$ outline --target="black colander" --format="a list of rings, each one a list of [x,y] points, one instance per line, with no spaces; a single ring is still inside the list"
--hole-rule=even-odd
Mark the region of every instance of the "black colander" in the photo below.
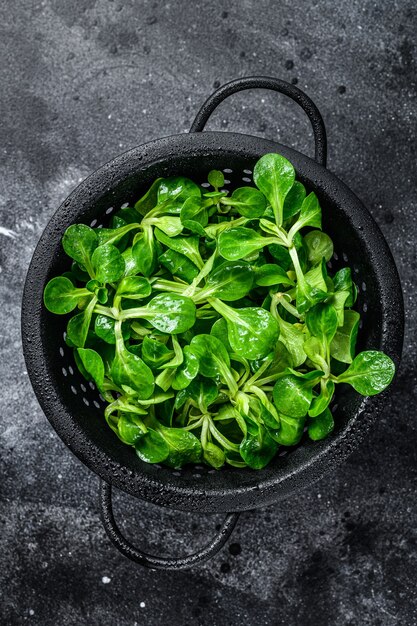
[[[319,198],[323,211],[323,228],[334,240],[335,254],[330,263],[332,272],[347,264],[351,266],[359,294],[356,306],[362,317],[358,348],[383,350],[399,365],[403,336],[403,308],[401,287],[393,259],[384,237],[367,210],[350,189],[326,169],[326,135],[322,118],[312,101],[298,88],[278,79],[263,77],[248,77],[231,82],[217,90],[201,108],[189,133],[167,137],[135,148],[119,156],[99,169],[78,186],[59,208],[48,224],[34,252],[25,284],[22,313],[23,344],[28,373],[41,407],[58,434],[74,454],[100,477],[102,519],[107,533],[122,553],[139,563],[154,568],[180,569],[207,559],[218,551],[233,530],[239,511],[267,505],[313,482],[346,458],[363,438],[386,401],[387,392],[372,398],[362,398],[351,388],[339,388],[333,410],[336,427],[331,436],[319,443],[305,439],[295,449],[283,449],[265,469],[259,471],[228,467],[219,471],[204,466],[189,466],[177,471],[165,467],[143,463],[131,448],[123,444],[107,426],[103,416],[104,404],[93,384],[85,381],[75,366],[72,353],[63,340],[68,316],[55,316],[43,307],[43,289],[48,280],[68,269],[69,262],[62,249],[61,238],[67,227],[78,222],[93,226],[106,225],[112,213],[140,197],[157,177],[184,175],[203,185],[211,169],[224,170],[227,189],[251,183],[254,163],[265,153],[277,152],[289,159],[295,167],[297,178]],[[121,535],[114,520],[111,505],[111,486],[156,504],[181,510],[206,513],[229,512],[217,536],[199,552],[179,559],[150,556],[134,547]],[[285,146],[258,137],[226,132],[201,132],[211,113],[229,94],[251,88],[271,89],[288,95],[303,108],[312,123],[315,140],[315,160]]]

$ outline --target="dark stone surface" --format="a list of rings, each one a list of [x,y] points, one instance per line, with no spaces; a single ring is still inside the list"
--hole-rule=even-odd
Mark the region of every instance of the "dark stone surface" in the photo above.
[[[417,55],[415,46],[416,10],[412,0],[379,4],[369,1],[349,3],[260,0],[223,4],[219,2],[136,2],[132,0],[20,0],[0,4],[1,92],[0,284],[1,408],[1,624],[73,625],[250,624],[339,626],[416,624],[416,419],[416,302],[417,238],[415,152]],[[192,571],[176,574],[146,571],[126,561],[108,542],[97,518],[97,479],[76,460],[52,430],[38,406],[30,386],[21,354],[19,320],[21,291],[30,257],[47,220],[73,187],[91,171],[120,152],[155,137],[187,131],[196,109],[214,86],[235,77],[252,74],[278,75],[306,89],[320,107],[327,125],[330,145],[329,166],[366,202],[386,236],[397,261],[404,289],[407,323],[403,365],[383,417],[366,442],[345,465],[313,487],[273,507],[244,514],[228,546],[211,562]],[[296,105],[273,93],[247,93],[235,96],[218,111],[209,127],[277,137],[311,155],[311,130]],[[153,551],[175,554],[196,548],[221,520],[162,510],[120,494],[114,507],[127,534]]]

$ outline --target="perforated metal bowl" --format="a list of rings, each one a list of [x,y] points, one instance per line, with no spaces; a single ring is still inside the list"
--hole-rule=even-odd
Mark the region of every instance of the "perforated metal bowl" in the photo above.
[[[294,86],[273,78],[251,77],[229,83],[213,94],[199,112],[190,133],[163,138],[141,146],[119,156],[99,169],[77,187],[50,220],[33,255],[24,290],[22,317],[23,346],[29,376],[40,404],[53,427],[72,452],[102,479],[101,500],[105,527],[112,540],[122,552],[143,565],[175,569],[189,566],[214,554],[227,539],[236,521],[237,514],[229,514],[218,536],[195,555],[181,559],[165,559],[146,555],[126,541],[117,529],[111,509],[111,485],[156,504],[186,511],[213,512],[241,511],[269,504],[313,482],[347,457],[363,438],[384,404],[387,392],[373,398],[363,398],[350,388],[338,389],[333,411],[336,427],[331,436],[321,442],[311,442],[306,438],[294,449],[283,449],[266,469],[258,471],[228,467],[218,472],[205,466],[190,466],[177,471],[161,466],[143,463],[131,448],[123,444],[106,425],[103,417],[104,403],[92,383],[87,383],[76,368],[71,351],[63,341],[68,316],[54,316],[43,307],[43,289],[48,280],[68,269],[69,263],[62,249],[61,238],[67,227],[79,222],[93,226],[106,225],[113,211],[133,202],[144,193],[155,178],[182,174],[203,185],[210,169],[224,170],[227,189],[251,183],[253,165],[264,153],[277,152],[289,159],[295,167],[297,179],[318,196],[323,210],[323,228],[334,240],[335,254],[329,265],[333,271],[347,264],[351,266],[359,294],[356,307],[362,316],[358,348],[383,350],[399,365],[403,335],[403,308],[400,282],[392,256],[383,235],[367,210],[349,188],[325,168],[326,138],[321,116],[309,98]],[[200,132],[214,108],[230,93],[249,88],[266,88],[286,93],[303,107],[312,122],[316,143],[316,161],[280,144],[257,137],[234,133]]]

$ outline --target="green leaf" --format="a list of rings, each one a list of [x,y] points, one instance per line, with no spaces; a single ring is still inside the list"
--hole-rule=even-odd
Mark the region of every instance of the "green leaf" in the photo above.
[[[395,366],[392,360],[387,355],[382,352],[376,351],[364,351],[357,355],[348,369],[337,378],[337,383],[348,383],[359,393],[364,396],[372,396],[380,393],[390,385],[395,373]]]
[[[98,238],[96,232],[91,228],[83,224],[75,224],[66,229],[62,240],[62,243],[65,253],[85,268],[91,276],[92,275],[90,259],[94,251],[98,244]]]
[[[296,294],[296,307],[299,313],[303,314],[311,307],[327,298],[327,285],[325,280],[326,272],[325,264],[321,263],[317,267],[313,268],[305,275],[301,266],[296,246],[289,247],[289,251],[297,277]]]
[[[246,464],[253,469],[262,469],[268,464],[275,455],[277,450],[277,445],[270,435],[267,430],[260,427],[257,435],[252,435],[248,433],[242,442],[239,449],[241,455]]]
[[[100,314],[98,314],[95,320],[94,326],[94,330],[97,336],[104,341],[109,344],[116,344],[115,329],[115,320],[107,316]],[[122,331],[123,339],[126,340],[130,337],[130,329],[127,323],[123,323],[122,326]]]
[[[197,375],[199,371],[199,359],[193,350],[191,346],[184,346],[183,351],[184,360],[181,365],[177,368],[172,384],[172,388],[175,390],[185,389]]]
[[[292,263],[291,258],[289,252],[287,248],[281,245],[277,244],[273,244],[268,246],[268,250],[274,259],[276,260],[278,264],[284,271],[288,271],[291,267]]]
[[[223,450],[218,446],[208,441],[203,448],[203,457],[206,462],[210,465],[216,469],[220,469],[224,465],[225,461],[225,454]]]
[[[154,377],[151,370],[140,357],[126,349],[122,336],[120,320],[115,326],[116,340],[116,350],[114,359],[111,368],[111,376],[117,386],[127,385],[136,391],[139,399],[146,399],[150,397],[154,390]]]
[[[156,269],[157,265],[157,250],[155,244],[153,230],[152,226],[148,225],[143,227],[143,231],[135,236],[132,250],[132,254],[136,267],[139,268],[139,272],[148,278]]]
[[[101,283],[109,283],[117,281],[122,277],[125,269],[124,259],[118,249],[114,246],[110,244],[105,244],[97,247],[92,254],[91,261],[95,279]]]
[[[345,310],[346,302],[349,297],[349,291],[337,291],[330,295],[329,302],[334,308],[336,310],[338,321],[338,326],[343,326],[344,322]]]
[[[147,278],[139,276],[128,276],[121,279],[117,287],[116,296],[121,296],[121,297],[133,300],[146,298],[151,294],[152,290],[151,284]]]
[[[233,350],[237,354],[250,360],[264,357],[272,351],[278,338],[279,332],[278,323],[269,312],[264,309],[256,307],[248,307],[240,309],[234,309],[217,299],[210,298],[209,303],[226,319],[228,330],[228,336],[230,344]]]
[[[200,363],[200,373],[208,377],[212,377],[221,376],[225,368],[230,368],[230,359],[227,351],[221,342],[215,337],[211,335],[202,334],[194,337],[191,342],[190,345],[194,353],[198,358]]]
[[[271,432],[271,435],[278,444],[286,446],[294,446],[298,444],[302,437],[304,429],[305,419],[304,417],[300,418],[294,418],[282,414],[280,417],[280,429],[277,431]]]
[[[125,277],[130,276],[137,274],[141,271],[140,264],[138,264],[135,257],[132,252],[132,247],[128,247],[122,254],[123,259],[125,263],[125,267],[124,274]]]
[[[189,283],[198,275],[199,271],[196,265],[184,255],[168,248],[159,258],[160,264],[168,270],[171,274]]]
[[[255,166],[253,174],[253,179],[256,185],[265,196],[273,208],[277,225],[282,225],[283,219],[283,209],[285,198],[292,187],[295,179],[295,173],[294,168],[290,162],[280,155],[271,153],[265,155],[258,160]]]
[[[159,463],[165,461],[168,457],[170,453],[170,449],[169,445],[159,432],[152,429],[148,429],[147,433],[136,442],[135,447],[136,453],[141,460],[148,463]]]
[[[132,224],[125,224],[117,228],[101,228],[97,230],[98,242],[99,246],[106,244],[118,245],[120,249],[125,249],[129,239],[129,233],[140,228],[140,223],[134,223]]]
[[[305,416],[309,410],[313,395],[311,385],[300,378],[292,374],[287,374],[276,381],[273,391],[274,404],[279,412],[294,418],[299,418]]]
[[[189,431],[178,428],[171,428],[158,425],[158,431],[169,447],[169,454],[163,461],[171,467],[180,467],[188,463],[199,463],[202,451],[200,442],[194,434]]]
[[[320,382],[321,388],[320,394],[314,397],[311,404],[308,414],[311,417],[315,417],[319,415],[326,410],[332,400],[335,388],[335,383],[331,380],[326,380],[326,381],[322,379]]]
[[[265,264],[255,269],[255,281],[256,285],[261,286],[265,286],[288,285],[293,286],[295,282],[290,279],[285,271],[279,265],[275,264]]]
[[[223,317],[215,321],[210,330],[210,334],[219,339],[229,354],[233,352],[232,348],[230,345],[228,337],[228,330],[226,320]]]
[[[317,441],[323,439],[329,435],[334,428],[334,422],[332,414],[330,410],[327,407],[323,412],[313,418],[315,419],[310,418],[308,424],[308,435],[313,441]]]
[[[88,295],[88,289],[76,289],[71,281],[71,280],[63,276],[62,276],[51,279],[47,284],[44,291],[44,304],[49,311],[56,314],[67,314],[76,308],[81,298]]]
[[[352,363],[355,352],[356,343],[359,327],[360,315],[357,311],[347,310],[344,313],[344,321],[343,326],[338,328],[334,337],[330,345],[330,353],[332,357],[344,363]]]
[[[305,275],[305,280],[308,284],[311,289],[319,290],[323,292],[327,292],[327,285],[326,281],[327,275],[326,263],[322,260],[318,264],[310,269]]]
[[[138,212],[132,207],[123,207],[114,214],[112,218],[112,227],[115,228],[124,224],[136,224],[138,221]]]
[[[203,267],[204,263],[201,257],[199,249],[199,237],[194,235],[187,237],[182,236],[180,237],[168,237],[161,231],[155,228],[155,235],[158,240],[159,241],[168,248],[186,256],[190,260],[200,269]]]
[[[316,265],[322,262],[323,258],[327,262],[332,258],[334,249],[332,241],[328,235],[318,230],[312,230],[304,236],[304,240],[307,250],[308,259],[311,265]]]
[[[172,177],[161,180],[158,191],[158,204],[171,202],[169,212],[173,212],[180,213],[181,208],[185,201],[191,196],[201,197],[201,188],[189,179],[184,177]]]
[[[303,346],[306,339],[305,333],[303,331],[301,326],[292,324],[278,317],[279,331],[279,339],[289,352],[293,361],[294,367],[298,367],[304,363],[307,356]]]
[[[144,436],[144,432],[142,428],[136,423],[135,424],[134,418],[130,415],[124,413],[119,416],[117,425],[119,437],[125,443],[129,445],[133,445],[137,444],[140,439]]]
[[[309,361],[317,368],[322,368],[327,362],[327,346],[326,342],[314,336],[310,336],[304,343],[303,347]]]
[[[230,370],[230,359],[227,351],[222,342],[212,335],[202,334],[196,336],[191,340],[190,347],[199,360],[199,372],[204,376],[211,378],[221,377],[229,387],[232,393],[236,394],[238,389],[237,385]]]
[[[265,359],[251,361],[251,369],[255,374],[263,364],[264,366],[269,360],[269,366],[263,371],[262,377],[269,377],[282,372],[289,367],[293,367],[294,363],[291,355],[287,348],[281,341],[277,341],[273,352],[268,355]]]
[[[172,358],[174,354],[173,350],[171,350],[162,342],[145,336],[142,343],[142,348],[141,350],[142,358],[149,367],[156,369],[168,362]]]
[[[95,293],[96,293],[98,301],[101,304],[106,304],[108,300],[108,289],[104,287],[101,287],[97,289]]]
[[[338,320],[336,311],[332,305],[328,303],[319,303],[310,309],[305,316],[305,321],[310,334],[329,344],[335,335],[338,325]]]
[[[303,201],[300,211],[300,215],[295,223],[291,228],[288,234],[290,241],[298,231],[307,226],[315,228],[321,229],[321,208],[317,197],[315,193],[311,192]]]
[[[179,217],[168,215],[163,216],[151,218],[146,218],[146,222],[142,222],[142,225],[148,224],[156,227],[167,235],[167,236],[172,237],[179,235],[182,231],[184,226],[182,222]]]
[[[267,206],[267,202],[265,196],[257,189],[250,187],[240,187],[232,193],[231,197],[222,199],[221,204],[228,206],[233,206],[239,214],[250,219],[260,218],[264,213]]]
[[[204,228],[208,223],[208,214],[206,209],[202,204],[201,198],[196,196],[190,196],[184,203],[181,209],[180,216],[181,221],[184,227],[205,238],[206,234]]]
[[[351,277],[351,270],[349,267],[340,269],[333,277],[334,287],[336,292],[347,291],[349,295],[347,297],[345,301],[345,306],[349,307],[353,306],[356,301],[357,295],[357,288]]]
[[[234,261],[241,259],[250,255],[257,251],[261,250],[268,245],[276,242],[276,238],[272,237],[264,237],[252,229],[243,227],[231,228],[220,233],[218,240],[218,249],[221,256],[227,260]]]
[[[210,185],[216,189],[216,191],[220,188],[224,187],[224,176],[222,172],[218,170],[211,170],[208,175],[208,181]]]
[[[135,319],[144,318],[160,331],[169,334],[177,334],[184,333],[194,325],[196,317],[196,310],[194,302],[190,298],[169,292],[155,296],[145,307],[127,309],[121,312],[120,319]]]
[[[218,389],[216,383],[212,380],[207,378],[199,377],[192,381],[188,387],[177,392],[175,400],[175,408],[177,409],[181,408],[188,399],[194,400],[195,405],[199,407],[202,412],[207,412],[208,408],[218,397]]]
[[[83,312],[76,315],[69,320],[67,327],[67,338],[71,343],[73,347],[83,348],[85,344],[94,308],[98,298],[94,295]]]
[[[298,181],[294,181],[293,185],[285,198],[283,209],[283,217],[284,221],[288,220],[299,212],[306,195],[306,191],[304,185]]]
[[[180,344],[174,334],[171,338],[174,354],[173,358],[167,363],[162,366],[164,368],[171,368],[175,369],[183,363],[184,359],[183,350]]]
[[[197,295],[198,300],[213,296],[221,299],[224,301],[233,301],[238,300],[244,297],[250,292],[253,282],[253,269],[246,261],[226,261],[219,265],[208,275],[205,286]]]
[[[134,208],[140,215],[144,216],[150,211],[157,205],[157,200],[158,192],[162,179],[158,177],[152,184],[146,193],[135,203]]]
[[[101,357],[95,350],[82,348],[78,348],[77,351],[84,368],[88,375],[88,380],[94,381],[98,389],[102,389],[104,380],[104,365],[103,361]]]

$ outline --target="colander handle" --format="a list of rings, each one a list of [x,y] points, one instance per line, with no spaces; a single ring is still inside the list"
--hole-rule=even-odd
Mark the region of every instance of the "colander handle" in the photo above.
[[[112,492],[112,488],[110,484],[100,480],[100,499],[101,517],[106,533],[112,542],[124,556],[137,563],[148,568],[154,569],[177,570],[186,569],[208,560],[216,554],[223,546],[231,534],[239,517],[239,513],[228,513],[220,528],[217,535],[208,543],[195,553],[183,557],[175,558],[166,558],[150,555],[132,545],[122,534],[115,521],[113,513],[111,496]]]
[[[202,132],[209,118],[213,112],[221,102],[231,95],[237,92],[249,89],[267,89],[279,92],[288,96],[301,106],[309,118],[313,129],[315,144],[315,160],[321,165],[326,166],[327,154],[327,140],[325,126],[321,115],[318,109],[311,99],[301,90],[295,86],[282,80],[273,77],[251,76],[233,80],[217,89],[204,103],[195,118],[191,127],[190,132]]]

